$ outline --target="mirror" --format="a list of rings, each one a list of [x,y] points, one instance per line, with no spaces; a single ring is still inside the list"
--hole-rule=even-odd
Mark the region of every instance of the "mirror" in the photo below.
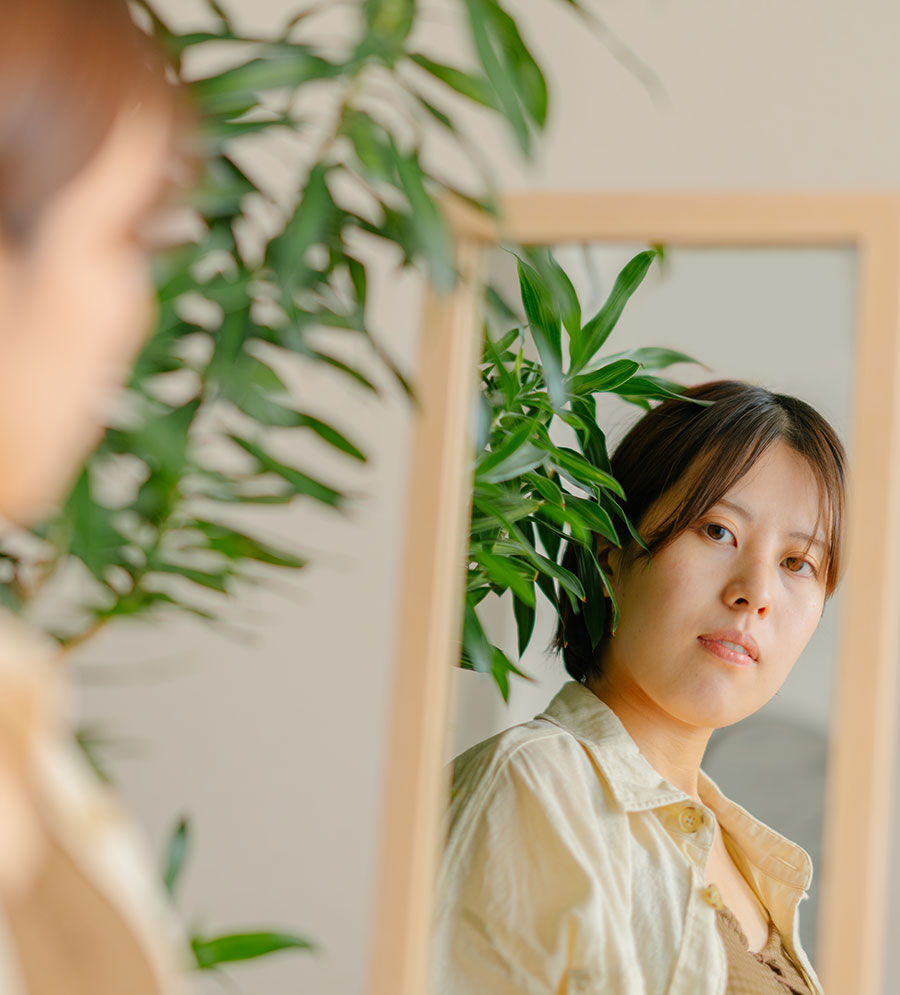
[[[629,302],[604,352],[648,346],[676,349],[703,361],[709,369],[682,363],[662,374],[684,384],[728,377],[747,380],[806,399],[827,417],[843,439],[849,441],[857,280],[857,251],[853,248],[676,248],[668,251],[662,266],[654,266]],[[815,967],[815,932],[819,885],[826,871],[821,858],[826,752],[832,721],[832,694],[837,661],[837,624],[841,610],[840,586],[807,648],[780,691],[764,709],[740,723],[716,732],[711,741],[702,766],[728,796],[811,853],[815,871],[809,899],[800,909],[801,940]],[[477,742],[541,712],[568,677],[561,660],[544,652],[555,626],[555,613],[542,598],[543,618],[520,664],[535,682],[512,681],[508,708],[488,675],[459,670],[455,676],[457,702],[450,715],[447,760]],[[645,246],[595,243],[554,247],[554,256],[573,281],[586,316],[597,312],[624,264]],[[611,449],[643,412],[611,395],[598,396],[598,421],[606,430]],[[481,603],[493,637],[514,661],[516,657],[516,632],[508,597]],[[487,252],[486,278],[509,302],[519,299],[515,259],[502,249]]]
[[[809,850],[815,862],[815,905],[806,902],[801,917],[804,944],[829,995],[882,990],[897,673],[898,535],[893,508],[898,506],[898,283],[900,279],[900,211],[892,197],[745,195],[620,195],[576,196],[522,195],[506,203],[506,229],[520,242],[550,246],[578,288],[586,314],[603,299],[617,270],[635,251],[660,242],[667,247],[667,266],[638,288],[615,331],[615,347],[672,346],[701,360],[711,368],[672,367],[670,378],[692,383],[730,375],[803,396],[830,419],[847,443],[851,463],[850,554],[847,574],[813,640],[779,694],[757,716],[715,734],[703,767],[736,800]],[[420,381],[422,403],[413,455],[407,560],[398,626],[395,710],[388,765],[371,992],[423,995],[434,872],[440,844],[438,828],[446,799],[443,762],[462,748],[542,711],[564,678],[561,662],[542,654],[549,629],[536,633],[522,666],[540,681],[514,685],[508,710],[484,677],[455,670],[461,609],[458,564],[464,554],[471,452],[468,428],[480,336],[479,289],[486,279],[510,280],[497,233],[459,213],[461,285],[450,298],[428,302]],[[788,753],[799,769],[784,773],[794,790],[800,778],[808,795],[781,800],[758,783],[761,758],[748,778],[740,759],[763,742],[777,761]],[[597,411],[613,446],[637,411],[612,400],[613,409]],[[498,603],[494,636],[513,640],[511,613]]]

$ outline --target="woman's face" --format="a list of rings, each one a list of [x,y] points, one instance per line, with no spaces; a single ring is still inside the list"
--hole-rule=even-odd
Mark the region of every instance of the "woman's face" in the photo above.
[[[169,124],[147,112],[120,117],[94,159],[45,207],[31,243],[21,250],[0,240],[0,517],[26,524],[45,514],[62,495],[87,453],[98,442],[110,396],[127,376],[130,365],[152,323],[154,298],[147,257],[135,232],[163,184],[170,147]]]
[[[806,460],[787,445],[776,442],[709,512],[648,560],[640,555],[626,572],[616,572],[621,558],[614,550],[610,561],[621,620],[613,638],[607,640],[601,684],[653,713],[662,713],[685,725],[709,729],[732,724],[761,708],[781,686],[821,618],[825,595],[824,535],[816,530],[820,501],[817,483]],[[664,507],[651,509],[648,525],[666,512]],[[805,552],[809,535],[819,542]]]

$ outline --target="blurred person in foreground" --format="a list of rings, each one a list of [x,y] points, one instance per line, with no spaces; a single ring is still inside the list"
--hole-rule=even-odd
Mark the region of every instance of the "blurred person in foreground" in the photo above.
[[[180,97],[166,81],[161,60],[131,20],[124,0],[7,0],[0,37],[0,520],[24,526],[39,520],[62,499],[81,463],[102,434],[102,412],[152,326],[154,296],[147,256],[137,233],[165,189],[187,113]],[[55,646],[11,616],[0,615],[0,994],[9,995],[166,995],[179,990],[181,947],[134,834],[111,794],[96,780],[74,746],[63,714]]]

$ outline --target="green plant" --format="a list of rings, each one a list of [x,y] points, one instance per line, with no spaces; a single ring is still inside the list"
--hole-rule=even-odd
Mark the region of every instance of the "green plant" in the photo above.
[[[347,500],[340,487],[278,456],[272,438],[283,430],[308,433],[350,461],[366,460],[358,444],[296,401],[284,373],[297,361],[326,365],[359,389],[376,392],[378,378],[322,341],[322,329],[368,343],[380,371],[409,393],[410,386],[371,327],[368,312],[370,263],[374,253],[389,252],[401,265],[418,267],[439,289],[451,286],[456,277],[450,231],[439,198],[456,196],[483,213],[495,211],[488,175],[464,190],[424,157],[424,135],[436,127],[460,145],[472,162],[481,161],[460,125],[460,107],[478,105],[509,127],[522,153],[529,154],[547,118],[548,96],[544,76],[510,13],[496,0],[447,0],[462,12],[474,55],[472,65],[438,60],[417,47],[414,30],[424,11],[416,0],[351,0],[311,4],[289,19],[277,38],[242,34],[219,3],[209,0],[210,26],[182,33],[167,23],[152,0],[135,0],[136,15],[161,44],[197,108],[200,179],[188,198],[200,235],[156,258],[159,322],[137,362],[123,405],[57,517],[34,528],[26,544],[15,534],[0,535],[0,603],[26,614],[41,594],[45,617],[54,618],[51,583],[64,566],[80,565],[78,616],[50,632],[65,648],[82,644],[110,622],[182,611],[213,619],[242,580],[269,566],[296,571],[307,564],[303,554],[267,543],[232,524],[228,511],[243,506],[312,501],[340,510]],[[287,206],[247,167],[256,143],[277,134],[300,137],[305,173]],[[277,932],[194,939],[199,968],[288,947],[305,948],[309,941]],[[198,77],[191,69],[196,54],[210,47],[229,58],[228,68]],[[338,7],[347,15],[348,34],[336,40],[317,30],[321,18]],[[186,826],[174,834],[166,878],[173,886],[186,844]],[[252,220],[259,209],[276,219],[269,234]],[[84,731],[78,739],[91,755],[101,739]],[[307,119],[310,94],[325,120]],[[563,0],[577,14],[587,16],[577,0]]]
[[[314,951],[316,947],[312,941],[304,937],[278,930],[254,930],[210,936],[194,927],[190,936],[190,944],[197,970],[216,971],[224,964],[250,960],[288,950]],[[174,901],[176,887],[185,863],[190,841],[190,824],[188,818],[181,818],[173,829],[167,846],[163,871],[163,883],[168,894]]]
[[[298,360],[328,365],[361,390],[378,391],[369,369],[352,365],[320,338],[323,328],[368,343],[381,366],[407,392],[410,387],[370,327],[367,314],[369,262],[375,252],[394,252],[400,264],[422,267],[433,284],[447,289],[455,279],[451,234],[438,202],[441,196],[459,196],[481,211],[494,210],[487,178],[479,190],[463,191],[422,160],[423,134],[433,125],[466,142],[453,116],[460,101],[486,107],[509,125],[525,153],[547,118],[545,79],[513,20],[496,0],[462,0],[478,68],[438,62],[416,48],[411,34],[421,12],[415,0],[360,0],[344,5],[355,21],[341,43],[317,38],[315,23],[331,5],[313,4],[291,18],[278,38],[256,38],[238,31],[221,5],[208,0],[214,23],[206,30],[180,33],[167,24],[149,0],[137,4],[197,107],[201,179],[188,197],[203,235],[156,258],[160,312],[157,328],[138,360],[128,391],[128,405],[92,456],[59,516],[34,530],[41,543],[26,555],[6,543],[0,550],[0,601],[24,611],[63,564],[76,559],[86,571],[78,620],[53,633],[65,647],[80,644],[111,620],[173,610],[214,617],[216,595],[226,595],[259,564],[298,570],[306,564],[300,552],[275,548],[228,524],[228,508],[248,504],[285,504],[302,498],[340,509],[347,498],[339,487],[276,456],[270,440],[278,430],[302,430],[352,461],[366,460],[359,446],[329,422],[300,407],[286,385],[285,371]],[[306,178],[287,207],[243,165],[260,139],[278,133],[297,134],[308,142]],[[192,79],[187,69],[196,51],[208,46],[235,52],[226,70]],[[260,204],[279,219],[272,234],[246,238]],[[301,107],[309,91],[330,112],[313,128]],[[101,494],[99,481],[112,475],[122,485],[113,501]],[[205,306],[210,316],[201,320],[185,307],[191,297]],[[456,99],[443,109],[435,88]]]
[[[475,465],[462,654],[462,666],[491,674],[505,700],[509,696],[509,674],[526,677],[501,648],[490,641],[479,618],[478,605],[489,595],[511,594],[520,659],[532,637],[538,591],[558,611],[558,598],[567,598],[578,613],[587,597],[593,605],[605,605],[603,589],[609,594],[614,616],[618,611],[611,588],[596,556],[595,538],[598,534],[618,546],[626,532],[646,548],[622,507],[623,490],[612,474],[604,432],[597,421],[596,396],[608,392],[647,409],[651,401],[679,395],[684,387],[651,373],[678,362],[695,362],[688,356],[670,349],[638,348],[601,357],[600,353],[628,301],[663,250],[657,246],[639,253],[624,266],[602,308],[586,322],[571,280],[548,251],[532,249],[519,258],[517,265],[523,315],[517,315],[494,290],[484,330],[480,399],[480,428]],[[585,617],[594,646],[599,643],[608,619],[599,611]],[[580,578],[559,563],[564,541],[576,546]],[[554,436],[567,425],[578,448],[559,443]],[[529,338],[536,348],[536,358],[526,357]]]

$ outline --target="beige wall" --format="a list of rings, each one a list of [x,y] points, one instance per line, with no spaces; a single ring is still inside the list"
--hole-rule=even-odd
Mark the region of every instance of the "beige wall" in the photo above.
[[[389,684],[391,673],[391,627],[401,529],[409,410],[393,390],[381,402],[349,392],[345,385],[313,370],[304,382],[304,399],[312,408],[336,413],[373,457],[363,473],[328,460],[328,471],[365,495],[346,518],[307,508],[258,514],[255,525],[263,535],[289,539],[310,553],[316,565],[274,590],[259,585],[234,605],[228,617],[254,637],[252,643],[182,621],[118,628],[80,654],[82,714],[129,741],[108,752],[126,795],[155,848],[178,812],[192,813],[197,838],[180,902],[186,918],[212,930],[241,926],[286,925],[315,935],[324,950],[316,957],[290,957],[234,970],[242,991],[262,995],[355,995],[364,991]],[[534,168],[517,166],[509,143],[485,115],[472,121],[479,142],[496,161],[501,186],[562,189],[893,188],[900,178],[900,75],[895,56],[900,10],[889,4],[819,2],[728,4],[706,0],[612,0],[601,7],[611,27],[659,76],[666,98],[657,101],[563,5],[540,0],[517,0],[513,5],[549,74],[554,101],[547,140]],[[374,313],[386,340],[408,367],[414,362],[417,306],[415,287],[381,283]],[[293,5],[281,0],[231,0],[247,26],[272,24]],[[435,14],[423,45],[445,53],[455,37],[437,4],[426,4]],[[327,459],[298,439],[297,458]],[[167,5],[187,19],[186,6],[172,0]]]

